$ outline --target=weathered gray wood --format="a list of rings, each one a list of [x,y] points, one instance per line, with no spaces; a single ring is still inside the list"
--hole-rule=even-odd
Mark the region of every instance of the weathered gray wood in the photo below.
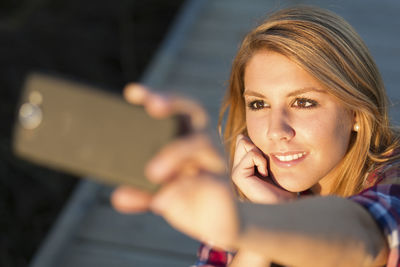
[[[125,247],[118,244],[111,243],[93,242],[89,240],[77,240],[66,248],[64,254],[59,258],[59,262],[52,266],[63,267],[81,267],[152,267],[159,266],[166,267],[189,266],[195,262],[195,258],[186,256],[162,253],[157,251],[147,250],[135,247]]]
[[[83,217],[85,216],[87,212],[96,201],[96,195],[100,187],[99,185],[89,181],[83,181],[74,192],[52,229],[44,241],[42,246],[36,254],[31,262],[30,267],[36,267],[57,266],[58,259],[62,256],[65,248],[69,246],[74,237],[74,233],[79,226]]]
[[[94,206],[88,211],[87,216],[83,219],[79,228],[76,233],[76,236],[81,239],[103,242],[109,242],[128,247],[139,247],[183,255],[193,255],[197,249],[199,244],[195,241],[190,239],[186,236],[172,229],[161,217],[148,213],[133,215],[126,215],[116,212],[113,208],[108,205],[101,205],[99,204]]]
[[[187,0],[173,25],[164,42],[147,69],[142,78],[142,83],[154,88],[162,89],[163,88],[165,76],[170,65],[176,58],[176,53],[180,50],[182,45],[185,41],[190,30],[197,21],[199,15],[207,1],[199,0]]]

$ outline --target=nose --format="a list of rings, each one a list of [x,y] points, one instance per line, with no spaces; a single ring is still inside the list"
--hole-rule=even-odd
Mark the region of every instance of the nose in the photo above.
[[[283,109],[274,109],[276,110],[271,109],[269,113],[268,119],[267,136],[270,140],[275,141],[288,141],[292,139],[295,135],[295,131],[293,127],[290,125],[289,118],[287,112]]]

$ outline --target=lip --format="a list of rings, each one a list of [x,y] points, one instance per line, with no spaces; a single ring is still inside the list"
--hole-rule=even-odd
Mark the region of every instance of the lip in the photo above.
[[[270,153],[270,158],[273,162],[276,165],[280,167],[292,167],[300,163],[306,159],[308,155],[308,153],[304,151],[290,151],[292,152],[278,153]],[[276,156],[290,156],[297,155],[299,154],[303,154],[303,156],[299,157],[299,158],[288,161],[282,161]]]

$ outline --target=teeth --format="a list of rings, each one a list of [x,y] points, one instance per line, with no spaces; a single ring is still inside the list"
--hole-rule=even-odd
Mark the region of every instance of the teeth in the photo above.
[[[291,155],[281,156],[275,155],[275,157],[276,157],[281,161],[285,162],[294,160],[298,159],[302,157],[307,153],[303,152],[301,153],[299,153]]]

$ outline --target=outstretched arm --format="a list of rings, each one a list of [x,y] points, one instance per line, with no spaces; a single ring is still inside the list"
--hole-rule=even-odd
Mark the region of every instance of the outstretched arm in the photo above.
[[[381,266],[385,264],[388,250],[385,239],[373,218],[364,208],[350,200],[337,197],[312,197],[293,202],[276,205],[258,205],[250,203],[238,203],[239,219],[241,224],[239,237],[237,241],[237,247],[261,255],[274,262],[290,266]]]

